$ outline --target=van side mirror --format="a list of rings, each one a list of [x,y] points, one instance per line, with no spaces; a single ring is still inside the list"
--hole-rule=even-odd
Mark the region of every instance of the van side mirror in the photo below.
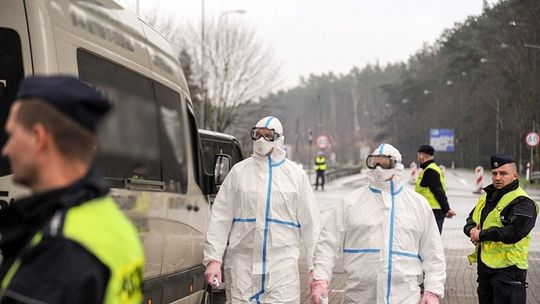
[[[217,187],[221,185],[228,174],[231,168],[231,165],[232,161],[230,156],[225,154],[216,154],[215,158],[214,177],[214,185]]]

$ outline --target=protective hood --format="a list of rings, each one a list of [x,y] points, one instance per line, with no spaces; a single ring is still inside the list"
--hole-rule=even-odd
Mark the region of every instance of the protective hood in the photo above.
[[[282,148],[284,142],[283,129],[282,125],[278,118],[272,116],[268,116],[260,120],[254,127],[274,129],[273,130],[281,136],[277,140],[273,141],[268,141],[263,138],[262,137],[258,139],[253,141],[253,156],[264,157],[269,153],[272,148],[275,148],[271,155],[274,159],[278,156],[284,156],[285,152]]]
[[[383,143],[370,155],[386,155],[394,157],[396,160],[396,164],[395,168],[389,169],[382,169],[379,165],[374,169],[370,170],[367,174],[371,182],[380,188],[384,184],[388,181],[392,180],[397,183],[403,176],[404,167],[402,163],[401,164],[402,158],[400,152],[394,147],[392,145]]]

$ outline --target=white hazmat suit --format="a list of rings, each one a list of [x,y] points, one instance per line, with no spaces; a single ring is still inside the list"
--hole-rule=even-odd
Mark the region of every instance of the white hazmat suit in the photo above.
[[[224,255],[225,288],[228,303],[300,303],[300,283],[298,267],[298,259],[303,246],[305,246],[309,269],[313,269],[312,262],[313,251],[318,237],[318,217],[319,213],[308,177],[300,167],[285,158],[285,153],[280,147],[283,143],[283,133],[281,124],[277,118],[267,117],[257,123],[256,127],[273,129],[280,134],[279,140],[271,141],[260,138],[254,142],[254,152],[252,156],[234,166],[221,187],[214,202],[204,248],[204,259],[205,265],[212,261],[221,262]],[[271,155],[265,155],[272,149]]]
[[[423,281],[425,290],[442,297],[444,293],[445,271],[445,259],[440,235],[430,207],[424,198],[411,189],[406,188],[401,184],[403,168],[400,152],[391,145],[383,144],[374,151],[374,155],[386,155],[394,157],[398,161],[394,169],[383,169],[379,166],[369,172],[370,184],[347,195],[334,209],[321,233],[314,255],[314,266],[313,279],[330,281],[335,259],[338,255],[343,254],[346,281],[344,303],[395,303],[416,304],[421,301],[420,285]]]

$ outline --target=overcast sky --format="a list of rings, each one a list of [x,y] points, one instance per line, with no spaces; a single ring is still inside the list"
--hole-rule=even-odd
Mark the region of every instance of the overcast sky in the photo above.
[[[381,65],[406,60],[426,43],[433,43],[445,29],[450,28],[457,22],[465,20],[468,16],[481,14],[483,0],[285,0],[205,0],[205,18],[218,18],[223,12],[242,9],[246,14],[228,14],[223,18],[233,18],[255,27],[259,37],[275,51],[276,60],[281,63],[281,76],[286,86],[290,87],[298,83],[299,77],[332,71],[337,74],[349,72],[353,66],[363,67],[368,63],[374,63],[378,61]],[[201,16],[201,0],[140,0],[141,9],[146,10],[154,7],[183,21],[199,24]],[[121,4],[135,10],[137,0],[116,0]],[[490,0],[489,4],[497,1]]]

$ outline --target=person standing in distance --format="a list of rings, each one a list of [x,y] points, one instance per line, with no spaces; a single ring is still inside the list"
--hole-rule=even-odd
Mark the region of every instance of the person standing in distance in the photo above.
[[[420,164],[420,166],[423,170],[418,174],[415,190],[427,199],[433,211],[437,224],[440,233],[442,233],[443,225],[445,218],[451,218],[457,214],[450,208],[446,194],[446,187],[444,174],[440,167],[434,162],[434,148],[429,145],[421,145],[418,150],[417,155],[417,159]]]
[[[319,153],[318,154],[315,159],[316,171],[316,181],[315,190],[317,190],[319,185],[319,180],[321,181],[320,183],[322,191],[324,191],[325,177],[325,171],[327,170],[326,159],[322,150],[321,150],[317,152]]]
[[[441,237],[430,207],[424,197],[403,185],[403,166],[400,152],[390,144],[381,144],[366,160],[366,165],[371,170],[367,173],[370,183],[345,196],[335,207],[321,232],[314,254],[314,270],[308,288],[313,304],[320,304],[321,299],[328,296],[328,286],[331,280],[336,258],[342,255],[346,276],[345,289],[343,303],[348,304],[364,303],[369,304],[407,303],[424,304],[438,304],[444,295],[444,286],[446,275],[446,266]],[[420,288],[420,283],[424,283],[424,294]]]
[[[271,116],[261,119],[251,130],[251,137],[253,141],[253,155],[235,165],[225,179],[213,204],[204,250],[205,279],[211,285],[216,277],[221,284],[221,266],[224,260],[225,288],[228,303],[300,303],[300,284],[298,261],[302,247],[305,247],[308,271],[313,268],[312,263],[313,250],[318,237],[319,212],[308,176],[300,167],[285,158],[285,152],[281,148],[284,138],[282,125],[277,118]]]
[[[0,247],[3,258],[0,268],[1,291],[0,303],[140,303],[142,299],[142,286],[144,259],[143,250],[136,230],[108,194],[109,189],[91,166],[96,150],[96,128],[98,123],[110,109],[109,101],[87,84],[71,76],[50,76],[46,77],[30,77],[22,80],[16,101],[12,105],[5,129],[9,137],[2,150],[2,156],[9,158],[14,181],[30,188],[33,192],[32,196],[16,201],[0,212]]]
[[[480,198],[475,207],[471,212],[464,227],[464,232],[475,246],[475,252],[468,257],[470,264],[477,262],[478,284],[477,292],[480,304],[526,304],[526,278],[528,266],[528,253],[531,240],[530,232],[534,228],[538,212],[538,205],[519,185],[518,175],[516,162],[508,155],[499,154],[491,157],[492,184],[484,188],[485,193]]]

